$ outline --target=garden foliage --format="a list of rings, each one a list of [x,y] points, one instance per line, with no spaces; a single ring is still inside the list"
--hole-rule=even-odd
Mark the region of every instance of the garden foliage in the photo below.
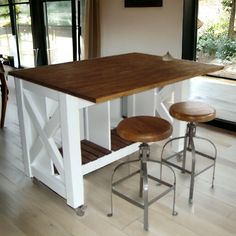
[[[228,37],[228,33],[229,21],[228,17],[223,17],[219,22],[205,27],[205,29],[199,31],[198,41],[197,48],[198,53],[214,58],[218,58],[218,59],[231,61],[236,58],[236,41],[235,37],[233,38],[232,39]],[[225,10],[227,11],[230,6],[226,4],[230,2],[229,0],[225,0],[224,5]]]

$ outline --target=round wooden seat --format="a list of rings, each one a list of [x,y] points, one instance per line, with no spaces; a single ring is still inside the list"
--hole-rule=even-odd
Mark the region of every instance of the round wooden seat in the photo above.
[[[182,121],[193,122],[207,122],[213,120],[215,117],[216,113],[215,109],[210,106],[207,104],[201,102],[195,101],[189,101],[185,102],[182,102],[176,103],[171,106],[169,111],[170,111],[171,116],[172,116],[177,119]]]
[[[117,132],[120,137],[126,140],[134,142],[140,142],[145,143],[159,141],[169,137],[172,133],[172,125],[167,121],[163,119],[157,117],[147,116],[135,116],[137,117],[133,117],[127,118],[120,122],[117,128]]]

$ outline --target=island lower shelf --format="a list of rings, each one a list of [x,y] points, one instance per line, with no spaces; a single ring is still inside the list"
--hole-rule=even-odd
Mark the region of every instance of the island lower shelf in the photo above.
[[[123,139],[117,134],[116,129],[112,129],[114,130],[111,130],[111,150],[105,148],[94,143],[90,141],[85,139],[83,140],[81,140],[81,148],[82,160],[82,164],[84,165],[110,154],[114,151],[117,151],[130,145],[134,143]],[[55,166],[54,167],[54,173],[57,174],[58,174],[58,172]],[[63,152],[62,148],[59,148],[59,149],[63,157]]]

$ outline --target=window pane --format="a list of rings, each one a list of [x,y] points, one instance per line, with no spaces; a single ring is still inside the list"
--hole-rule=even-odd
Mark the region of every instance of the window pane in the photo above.
[[[27,67],[31,67],[34,66],[34,61],[33,46],[32,37],[31,24],[30,11],[29,4],[18,4],[20,5],[16,5],[17,23],[18,37],[19,46],[20,58],[21,66]]]
[[[29,0],[15,0],[15,3],[29,3]]]
[[[0,7],[0,54],[10,56],[11,35],[12,34],[11,30],[11,26],[9,12],[9,8],[6,6],[2,7]]]
[[[8,4],[8,0],[1,0],[0,3],[0,5],[3,5]]]
[[[48,60],[49,64],[62,63],[60,62],[73,61],[72,35],[71,2],[65,1],[49,2],[45,3],[46,15],[46,29],[47,33],[48,53]]]

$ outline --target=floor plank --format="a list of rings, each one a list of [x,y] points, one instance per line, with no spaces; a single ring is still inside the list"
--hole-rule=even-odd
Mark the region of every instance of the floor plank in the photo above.
[[[218,156],[216,168],[215,188],[211,189],[211,179],[212,171],[210,170],[199,176],[196,180],[193,205],[188,205],[189,184],[190,178],[176,169],[177,181],[177,191],[176,208],[179,214],[175,217],[171,216],[172,193],[151,205],[149,213],[150,227],[149,233],[143,230],[143,211],[114,195],[114,216],[109,218],[107,214],[110,210],[110,176],[117,163],[113,163],[99,170],[87,175],[85,179],[85,200],[88,207],[84,217],[77,216],[74,210],[66,205],[66,201],[40,182],[34,184],[31,179],[25,176],[23,171],[22,154],[14,93],[13,81],[9,79],[10,95],[5,128],[0,131],[0,235],[9,236],[15,235],[20,236],[40,236],[44,235],[71,236],[81,235],[85,236],[112,235],[116,236],[139,235],[158,235],[167,236],[171,235],[203,236],[207,235],[226,236],[236,235],[236,155],[236,133],[203,125],[198,128],[198,135],[202,135],[213,140],[218,148]],[[160,145],[154,144],[151,148],[151,157],[159,159],[160,154]],[[117,174],[120,176],[129,171],[137,168],[138,164],[134,164],[124,168]],[[135,179],[123,187],[128,190],[135,190],[137,186]],[[154,175],[158,175],[159,166],[149,165],[149,169]],[[134,154],[127,158],[136,158],[138,154]],[[206,151],[208,146],[200,145]]]

